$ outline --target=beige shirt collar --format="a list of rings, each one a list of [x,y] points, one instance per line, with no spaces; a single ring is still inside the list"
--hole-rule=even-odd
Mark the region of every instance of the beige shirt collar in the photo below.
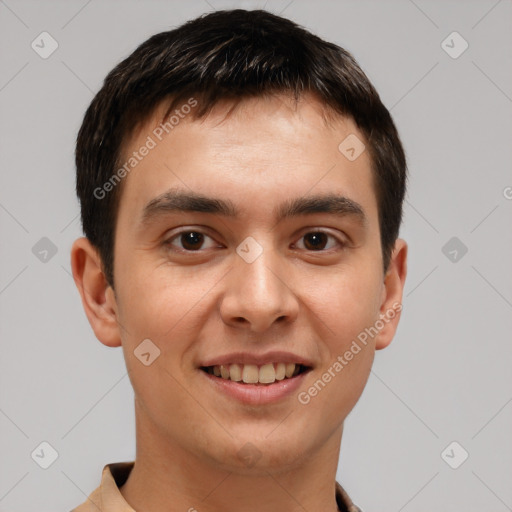
[[[136,512],[124,499],[119,489],[126,481],[135,462],[131,462],[124,462],[107,464],[103,469],[100,486],[93,491],[84,503],[70,512]],[[336,499],[340,512],[362,512],[358,507],[354,505],[345,491],[337,481],[336,483]]]

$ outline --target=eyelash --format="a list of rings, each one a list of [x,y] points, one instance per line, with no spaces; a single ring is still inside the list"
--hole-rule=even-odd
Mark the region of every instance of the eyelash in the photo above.
[[[192,229],[188,228],[178,232],[163,242],[164,245],[174,252],[182,254],[191,254],[204,252],[201,249],[197,250],[190,250],[182,248],[178,248],[172,247],[172,242],[180,237],[181,235],[189,233],[197,233],[205,236],[213,240],[213,238],[203,231],[196,229]],[[338,243],[340,250],[344,249],[349,244],[346,242],[341,240],[331,233],[321,229],[313,229],[304,233],[300,238],[301,239],[310,234],[322,233],[333,239]],[[331,252],[332,248],[328,249],[312,250],[305,249],[306,251],[314,253]]]

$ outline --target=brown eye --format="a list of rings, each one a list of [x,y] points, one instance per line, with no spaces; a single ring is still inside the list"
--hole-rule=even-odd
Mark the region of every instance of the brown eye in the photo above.
[[[189,250],[198,250],[204,241],[204,235],[201,233],[193,231],[181,233],[179,238],[181,242],[184,249]]]
[[[203,247],[208,239],[210,242],[210,247],[206,247],[206,248],[210,248],[215,246],[213,239],[209,236],[199,231],[189,229],[177,233],[173,236],[165,241],[164,245],[174,251],[179,252],[198,252],[202,249],[206,249]]]
[[[327,242],[328,237],[325,233],[319,232],[314,232],[305,235],[304,237],[305,243],[305,247],[309,250],[314,250],[323,249]]]
[[[299,247],[306,250],[311,251],[321,251],[331,249],[337,245],[343,248],[346,244],[332,234],[321,231],[312,231],[305,234],[301,237],[301,240],[304,240],[303,247]],[[328,247],[326,247],[329,243],[329,239],[333,240],[335,244],[332,244]]]

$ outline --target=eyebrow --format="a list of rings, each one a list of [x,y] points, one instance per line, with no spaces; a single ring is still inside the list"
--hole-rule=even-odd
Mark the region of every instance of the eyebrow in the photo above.
[[[167,191],[148,202],[143,210],[140,223],[146,226],[159,217],[163,216],[170,212],[197,212],[214,214],[232,218],[238,218],[240,213],[232,201],[216,198],[208,197],[204,195],[175,188]],[[287,218],[308,214],[323,213],[354,217],[364,227],[367,223],[367,218],[361,205],[348,197],[330,193],[296,198],[288,200],[274,208],[273,212],[277,222]]]

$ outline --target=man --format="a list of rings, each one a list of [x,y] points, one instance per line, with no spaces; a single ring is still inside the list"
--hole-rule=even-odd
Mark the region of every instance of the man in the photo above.
[[[376,350],[387,347],[398,326],[406,269],[407,244],[398,237],[406,184],[406,161],[397,131],[379,96],[350,54],[284,19],[264,11],[217,11],[149,39],[109,74],[86,114],[76,142],[77,187],[85,236],[75,241],[71,256],[73,273],[87,316],[97,338],[108,347],[121,346],[135,394],[137,460],[104,467],[101,484],[75,512],[176,511],[359,511],[335,479],[344,421],[364,390]]]

